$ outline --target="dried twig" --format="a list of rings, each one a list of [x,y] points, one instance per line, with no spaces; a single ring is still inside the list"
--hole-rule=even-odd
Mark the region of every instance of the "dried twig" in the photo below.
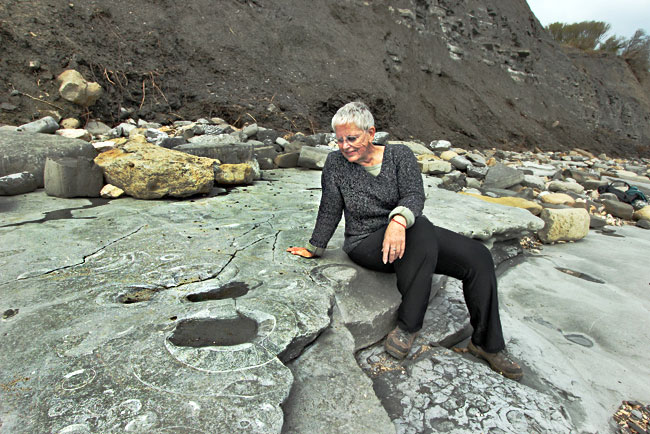
[[[145,80],[143,80],[142,83],[142,93],[143,93],[141,102],[139,108],[140,109],[142,109],[145,99],[146,95]]]
[[[109,72],[111,72],[112,75],[114,73],[111,71],[107,71],[106,67],[105,69],[104,67],[103,75],[106,77],[107,81],[113,85],[115,85],[115,83],[109,78],[108,73]]]
[[[59,106],[39,98],[34,97],[26,93],[18,91],[20,94],[21,95],[25,96],[31,99],[48,105],[56,108],[60,110],[64,110],[63,108]]]
[[[155,82],[154,77],[154,72],[152,71],[149,72],[150,75],[153,88],[157,90],[161,95],[169,107],[169,103],[165,95],[159,87]]]

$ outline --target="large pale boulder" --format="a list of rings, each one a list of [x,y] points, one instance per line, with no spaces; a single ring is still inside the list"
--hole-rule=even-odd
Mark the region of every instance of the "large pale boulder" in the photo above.
[[[584,238],[588,234],[590,222],[589,213],[584,209],[571,208],[559,209],[554,209],[546,208],[540,213],[540,217],[544,222],[546,226],[537,233],[540,240],[544,243],[551,243],[559,241],[576,241]]]
[[[219,161],[213,159],[193,156],[182,152],[171,150],[148,143],[142,138],[129,141],[115,149],[104,152],[95,158],[95,162],[102,168],[107,182],[124,190],[128,195],[141,199],[156,199],[164,196],[185,197],[197,194],[208,193],[213,187],[215,175],[215,166]]]
[[[101,97],[103,90],[99,84],[94,82],[87,82],[79,72],[75,70],[66,70],[57,77],[57,81],[60,83],[59,92],[64,99],[84,107],[88,107],[92,105]]]
[[[527,200],[523,198],[517,197],[503,197],[495,198],[472,193],[462,193],[470,196],[478,198],[487,202],[493,203],[520,208],[526,209],[534,215],[539,215],[543,209],[541,205],[535,202]]]

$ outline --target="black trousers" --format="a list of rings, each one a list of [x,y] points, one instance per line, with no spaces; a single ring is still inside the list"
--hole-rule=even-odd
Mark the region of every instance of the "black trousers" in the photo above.
[[[367,237],[347,255],[356,263],[368,269],[383,272],[396,272],[397,286],[402,296],[402,300],[398,313],[398,325],[406,331],[415,332],[421,329],[429,299],[433,273],[441,274],[462,280],[464,297],[470,316],[470,322],[473,328],[472,342],[489,352],[497,352],[505,348],[498,308],[497,283],[492,256],[488,249],[478,241],[433,225],[426,217],[420,215],[406,232],[405,252],[402,258],[386,264],[382,263],[382,254],[381,250],[386,227],[381,228]]]

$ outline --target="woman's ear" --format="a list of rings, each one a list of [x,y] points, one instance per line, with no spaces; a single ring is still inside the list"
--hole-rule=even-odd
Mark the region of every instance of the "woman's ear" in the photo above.
[[[376,128],[373,126],[366,130],[370,137],[370,142],[372,142],[374,141],[374,137],[376,132]]]

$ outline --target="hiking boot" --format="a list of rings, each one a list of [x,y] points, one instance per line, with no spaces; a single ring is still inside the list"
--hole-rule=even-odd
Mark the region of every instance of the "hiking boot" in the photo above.
[[[384,344],[386,352],[387,352],[392,356],[398,359],[403,359],[408,354],[417,335],[417,333],[410,333],[401,329],[398,325],[387,336]]]
[[[481,358],[487,361],[492,369],[497,372],[506,377],[514,380],[518,380],[522,378],[523,372],[520,366],[510,358],[504,350],[494,353],[489,353],[485,351],[480,347],[473,344],[470,339],[470,341],[467,348],[470,353],[476,357]]]

